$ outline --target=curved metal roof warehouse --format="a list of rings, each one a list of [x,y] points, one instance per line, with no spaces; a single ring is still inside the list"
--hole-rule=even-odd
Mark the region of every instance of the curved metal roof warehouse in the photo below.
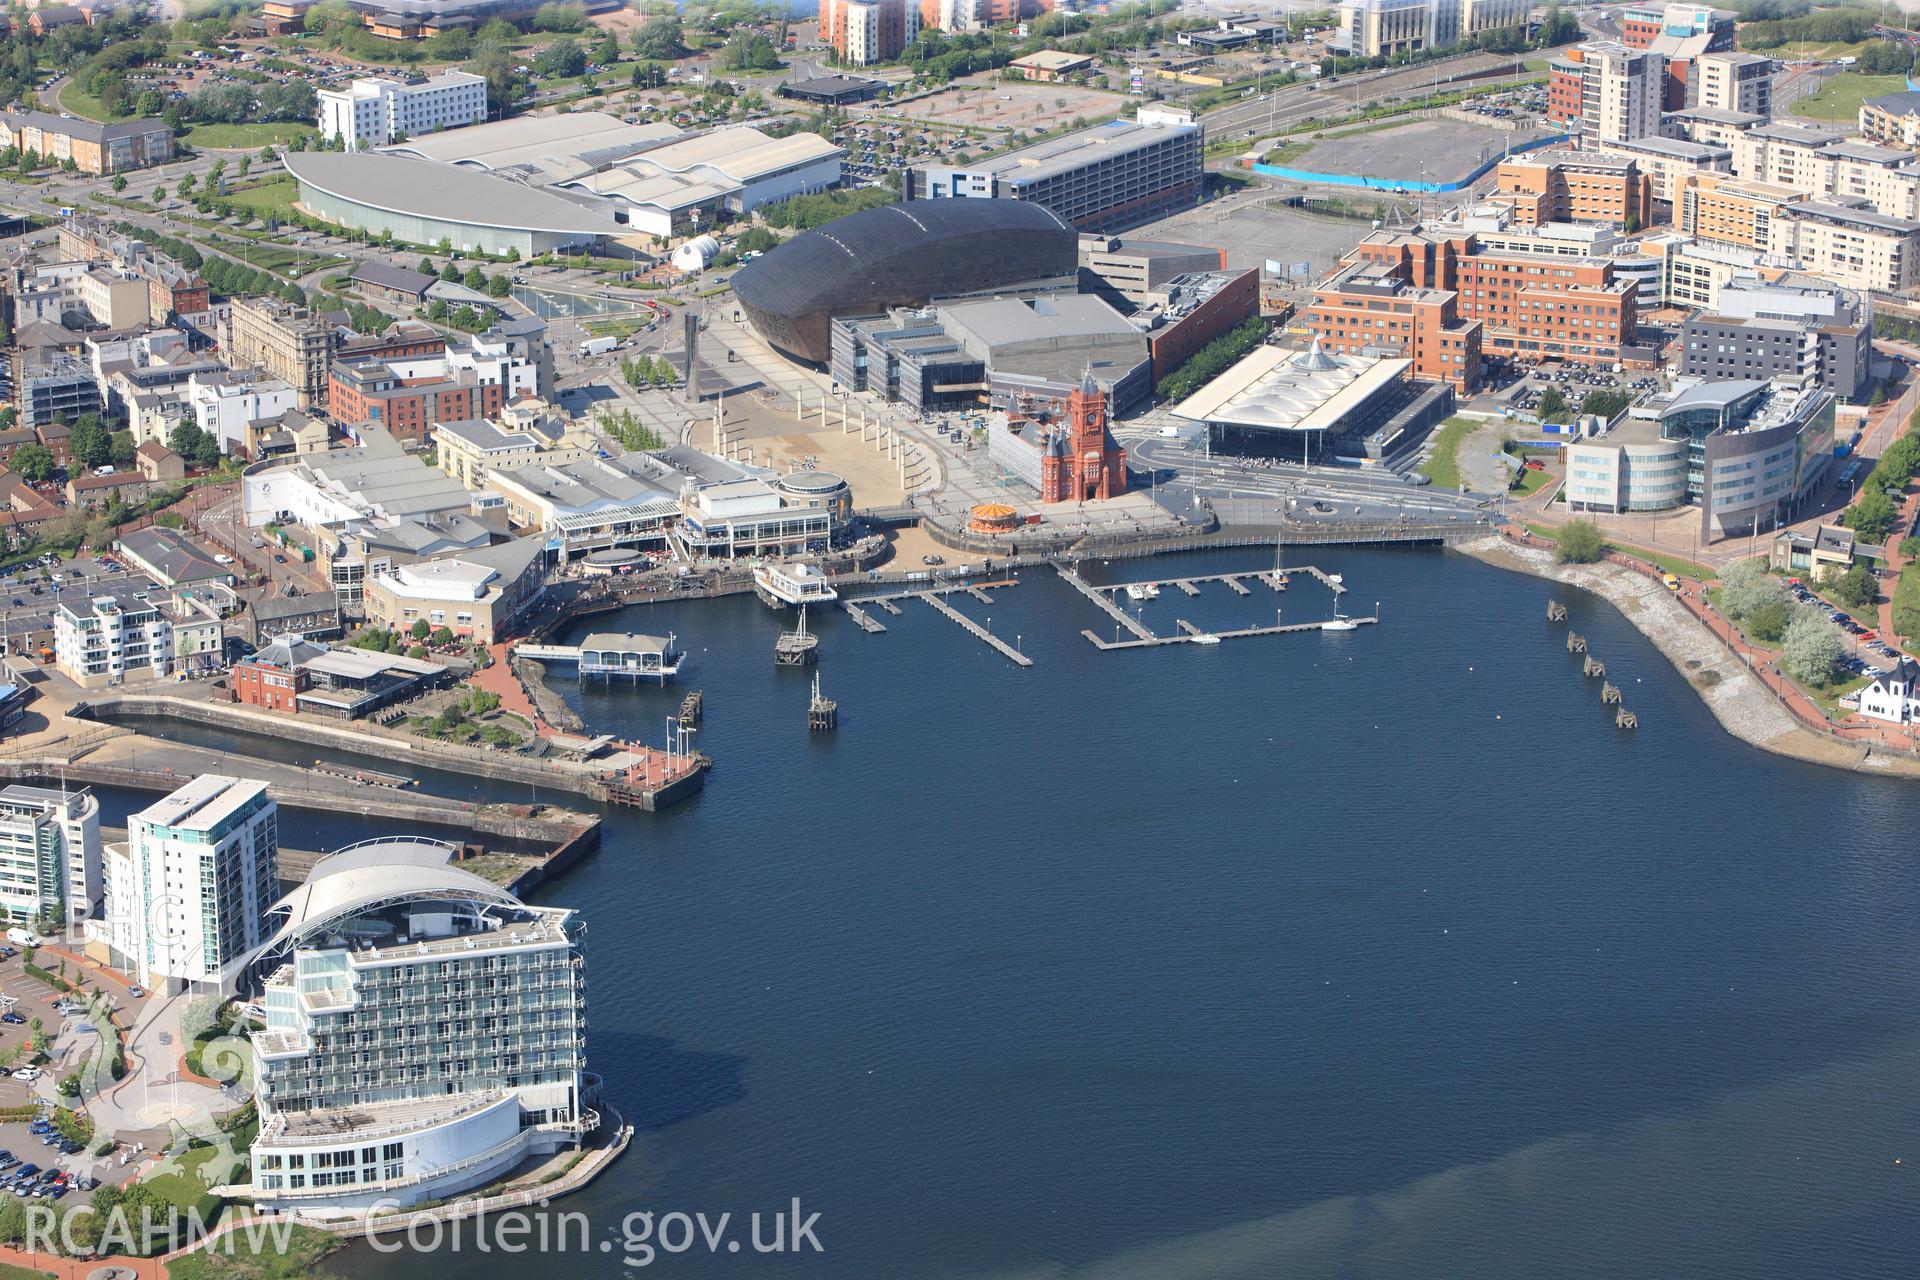
[[[446,239],[462,250],[504,253],[513,248],[525,256],[583,245],[625,233],[625,228],[611,217],[549,192],[468,168],[380,153],[287,152],[283,161],[298,183],[300,203],[315,215],[343,225],[379,233],[391,231],[396,239],[429,246]]]

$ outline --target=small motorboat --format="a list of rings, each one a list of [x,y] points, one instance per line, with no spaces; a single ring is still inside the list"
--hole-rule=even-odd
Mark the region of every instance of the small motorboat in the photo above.
[[[1220,636],[1208,633],[1203,633],[1191,637],[1190,643],[1211,646],[1221,644]]]
[[[1159,598],[1159,587],[1152,583],[1133,583],[1126,588],[1126,593],[1131,600],[1138,601],[1144,601]]]

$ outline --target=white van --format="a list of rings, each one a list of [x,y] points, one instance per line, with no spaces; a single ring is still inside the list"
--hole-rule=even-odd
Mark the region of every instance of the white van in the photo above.
[[[29,929],[17,927],[8,928],[7,939],[11,944],[21,947],[38,947],[43,945],[43,940]]]

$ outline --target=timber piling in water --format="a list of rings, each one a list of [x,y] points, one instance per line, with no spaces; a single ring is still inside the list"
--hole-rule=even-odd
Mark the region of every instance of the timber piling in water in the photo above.
[[[703,719],[704,709],[703,692],[696,690],[687,694],[683,699],[678,715],[678,723],[683,729],[697,727]]]
[[[1588,677],[1605,677],[1606,673],[1605,664],[1590,654],[1586,654],[1583,664],[1583,674]]]
[[[1549,600],[1546,611],[1547,620],[1551,623],[1563,622],[1567,620],[1568,612],[1566,605],[1558,600]]]
[[[810,732],[827,732],[837,728],[837,702],[822,695],[819,675],[815,673],[808,713],[808,726]]]
[[[1584,654],[1587,649],[1587,643],[1585,639],[1580,633],[1569,631],[1566,642],[1566,649],[1569,654]]]
[[[1637,729],[1638,723],[1637,714],[1620,705],[1616,713],[1616,727],[1622,729]]]

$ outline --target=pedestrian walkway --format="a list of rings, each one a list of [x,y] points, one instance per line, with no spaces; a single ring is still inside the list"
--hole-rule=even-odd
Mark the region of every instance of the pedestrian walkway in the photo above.
[[[533,701],[509,661],[510,644],[496,643],[486,648],[492,663],[471,676],[468,682],[471,686],[498,695],[502,709],[523,717],[534,726],[538,737],[551,737],[557,730],[542,718]]]

